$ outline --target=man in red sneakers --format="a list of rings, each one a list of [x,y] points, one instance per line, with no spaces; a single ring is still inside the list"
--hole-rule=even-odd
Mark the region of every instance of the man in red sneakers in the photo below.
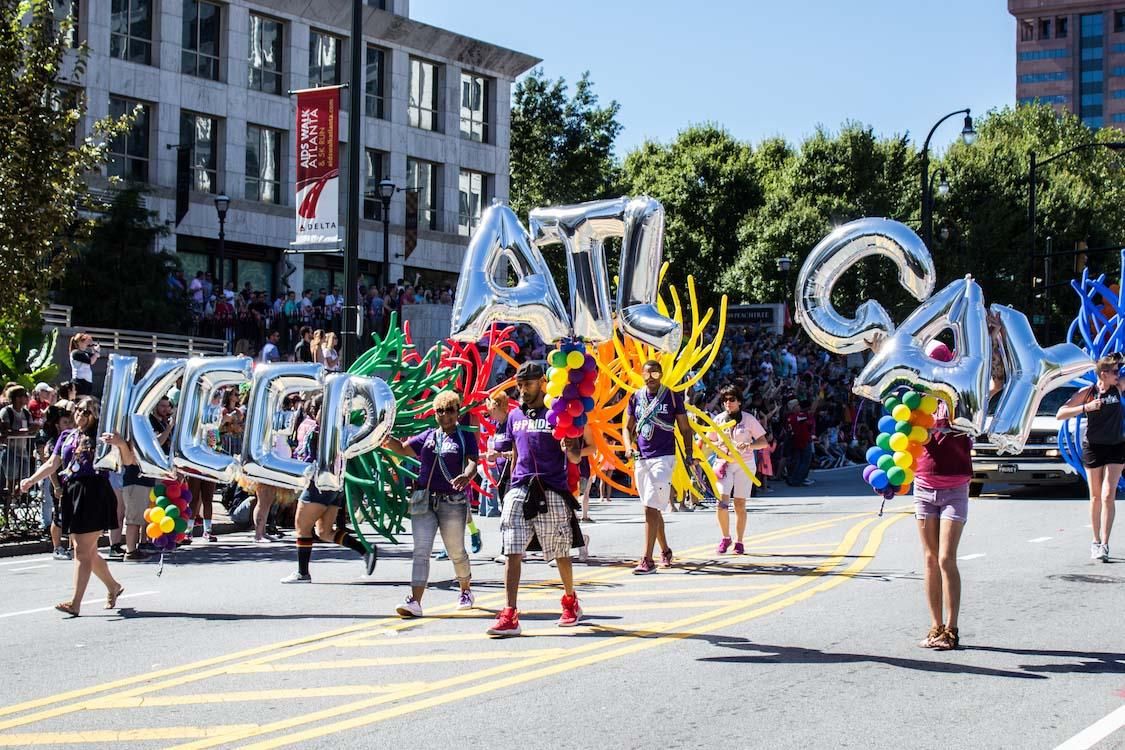
[[[564,589],[558,626],[568,628],[577,624],[582,614],[574,589],[570,549],[583,543],[576,513],[579,505],[569,491],[567,481],[567,462],[579,463],[583,439],[561,441],[553,437],[544,402],[544,369],[538,362],[524,362],[517,371],[516,382],[522,402],[509,416],[508,425],[514,456],[511,463],[510,488],[505,496],[501,519],[502,552],[506,558],[505,579],[506,607],[500,611],[488,634],[501,637],[518,636],[521,632],[517,608],[517,597],[521,574],[522,555],[536,539],[547,562],[555,560]]]

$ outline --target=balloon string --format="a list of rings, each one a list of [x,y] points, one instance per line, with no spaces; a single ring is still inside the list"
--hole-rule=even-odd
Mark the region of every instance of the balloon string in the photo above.
[[[161,550],[158,568],[156,574],[157,577],[161,577],[164,569],[164,552]]]

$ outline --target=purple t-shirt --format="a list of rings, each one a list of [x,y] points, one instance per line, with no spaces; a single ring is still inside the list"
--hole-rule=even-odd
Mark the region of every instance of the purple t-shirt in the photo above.
[[[54,452],[59,456],[61,463],[60,473],[64,479],[68,480],[80,477],[93,476],[97,473],[93,465],[95,453],[95,438],[81,432],[77,429],[71,429],[62,433],[55,445]]]
[[[646,388],[634,393],[629,399],[628,414],[636,419],[636,445],[642,459],[675,455],[676,449],[675,433],[677,416],[686,414],[682,396],[670,390],[662,389],[654,396],[650,396]]]
[[[405,444],[417,454],[420,462],[419,472],[415,487],[419,489],[429,488],[432,492],[453,494],[458,492],[452,485],[452,480],[463,472],[467,461],[478,457],[477,439],[475,435],[468,434],[459,428],[451,435],[439,429],[431,428],[408,439]],[[440,454],[441,464],[437,464],[435,460]]]
[[[499,452],[510,452],[512,449],[512,439],[508,430],[509,421],[498,424],[494,433],[488,440],[488,444],[491,450]],[[508,459],[504,457],[498,457],[495,462],[495,470],[498,477],[503,477],[508,463]]]
[[[544,486],[559,492],[568,492],[567,477],[567,460],[560,441],[552,436],[553,429],[547,422],[547,408],[518,407],[509,414],[507,427],[516,452],[516,459],[511,476],[511,486],[516,487],[528,485],[532,477],[538,476]]]

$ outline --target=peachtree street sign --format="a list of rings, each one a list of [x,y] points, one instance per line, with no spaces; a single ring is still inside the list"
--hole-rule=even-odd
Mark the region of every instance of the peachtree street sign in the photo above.
[[[766,327],[781,334],[784,323],[784,305],[779,304],[757,304],[735,305],[728,306],[726,324],[729,331],[733,327],[752,325],[760,327]]]

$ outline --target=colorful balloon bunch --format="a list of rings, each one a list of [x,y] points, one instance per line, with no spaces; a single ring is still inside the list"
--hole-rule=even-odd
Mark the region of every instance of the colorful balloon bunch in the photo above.
[[[548,355],[547,392],[546,402],[550,410],[547,417],[548,424],[553,427],[553,434],[556,439],[581,437],[588,422],[588,413],[595,408],[594,395],[597,387],[598,367],[597,359],[587,351],[586,345],[577,341],[564,341]]]
[[[192,496],[187,484],[173,480],[162,480],[154,486],[150,493],[150,503],[144,514],[147,535],[158,549],[167,551],[175,548],[177,542],[185,538],[192,518],[191,505]]]
[[[907,494],[914,479],[914,468],[926,445],[930,440],[930,431],[935,425],[934,415],[938,406],[937,397],[912,389],[886,398],[883,405],[886,413],[878,423],[880,433],[876,440],[876,445],[869,449],[866,456],[869,465],[864,469],[863,478],[876,491],[888,496]]]

